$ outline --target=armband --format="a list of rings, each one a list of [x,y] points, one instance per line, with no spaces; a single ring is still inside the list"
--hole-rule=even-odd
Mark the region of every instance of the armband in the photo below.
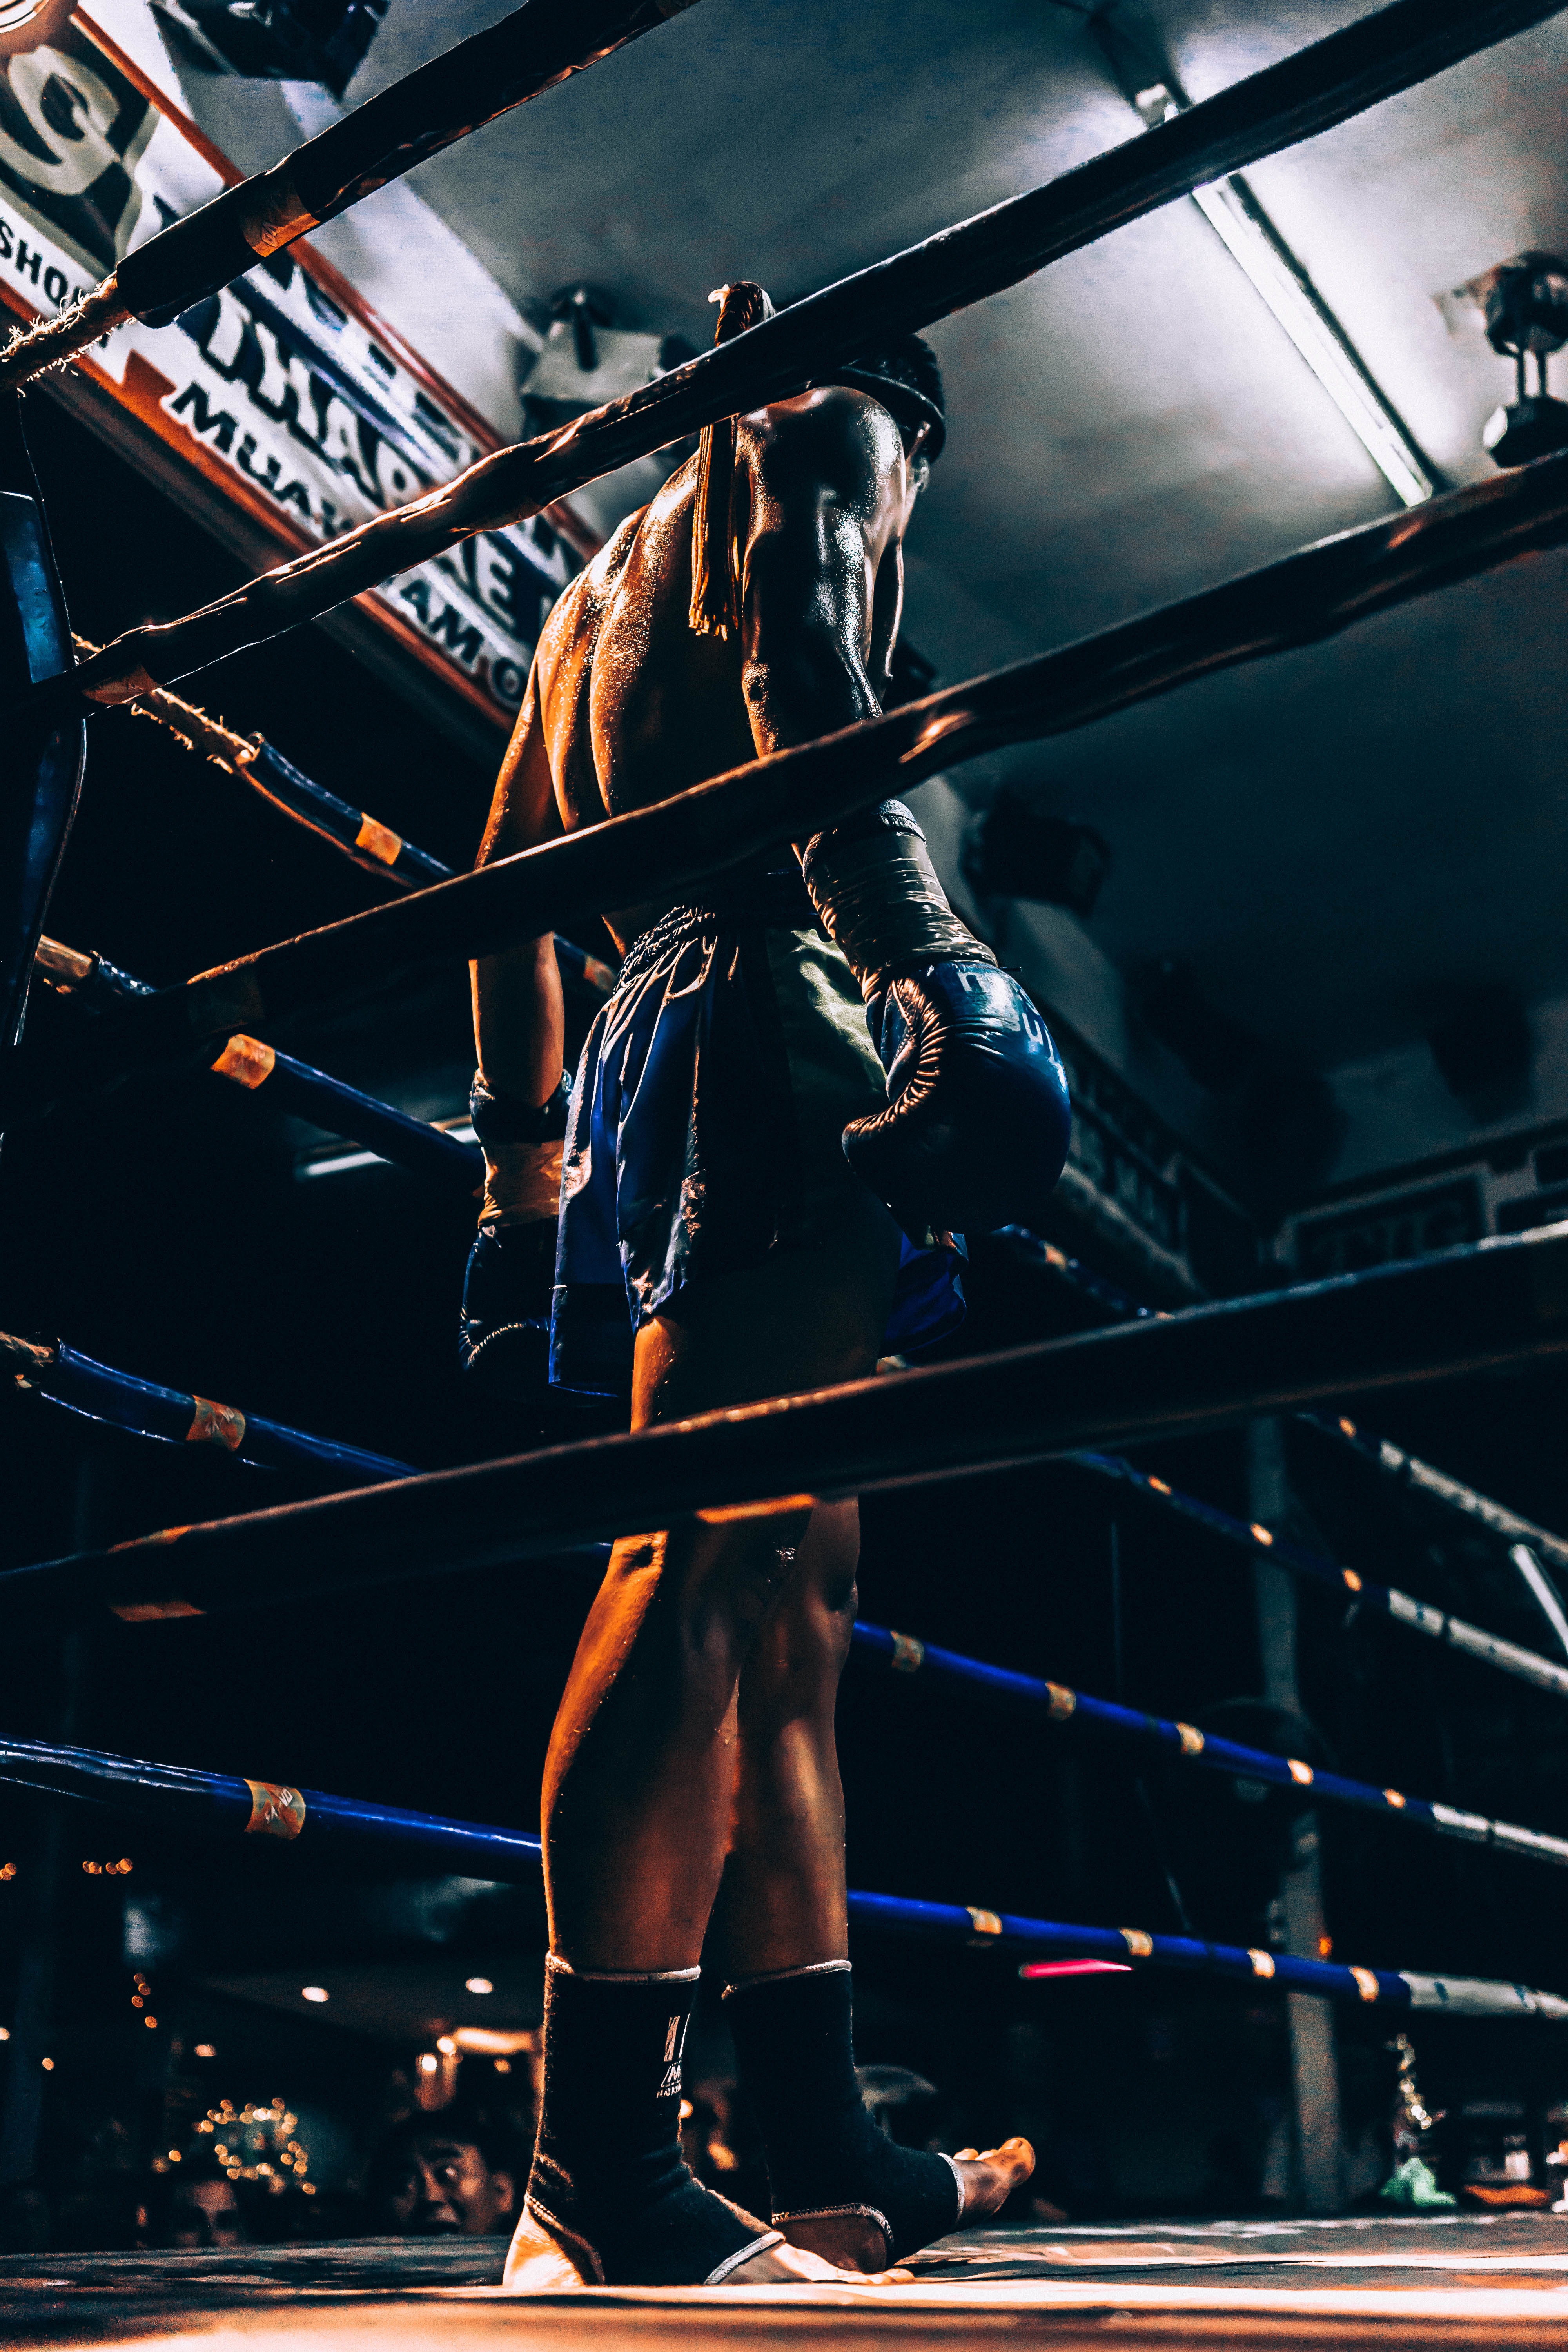
[[[470,1118],[476,1138],[482,1146],[518,1144],[537,1146],[564,1138],[572,1086],[571,1075],[563,1071],[558,1086],[542,1107],[532,1107],[489,1088],[479,1072],[476,1071],[469,1095]]]

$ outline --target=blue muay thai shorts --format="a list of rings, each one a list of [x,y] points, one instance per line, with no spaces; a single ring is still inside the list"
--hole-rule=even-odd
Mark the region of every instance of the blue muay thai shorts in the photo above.
[[[829,1239],[864,1213],[867,1193],[842,1154],[845,1124],[886,1106],[885,1076],[868,1039],[860,992],[846,961],[817,927],[797,874],[768,877],[769,888],[741,914],[679,905],[630,943],[616,990],[589,1031],[575,1076],[566,1129],[551,1341],[551,1385],[590,1397],[630,1393],[635,1334],[693,1283]],[[884,1349],[908,1357],[955,1329],[964,1316],[962,1238],[928,1234],[920,1246],[905,1239]]]

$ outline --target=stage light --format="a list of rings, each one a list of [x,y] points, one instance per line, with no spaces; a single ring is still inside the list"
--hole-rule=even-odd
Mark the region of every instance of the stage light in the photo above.
[[[494,1992],[493,1982],[486,1977],[475,1976],[465,1980],[465,1988],[468,1992],[478,1995],[489,1995]]]
[[[308,2002],[314,2004],[322,2004],[329,2000],[330,1995],[326,1988],[315,1985],[307,1985],[301,1988],[301,1998]]]
[[[1404,504],[1412,508],[1430,499],[1436,486],[1420,455],[1348,339],[1242,178],[1233,177],[1194,189],[1192,198]],[[1132,103],[1151,129],[1185,110],[1185,103],[1165,82],[1138,89]]]

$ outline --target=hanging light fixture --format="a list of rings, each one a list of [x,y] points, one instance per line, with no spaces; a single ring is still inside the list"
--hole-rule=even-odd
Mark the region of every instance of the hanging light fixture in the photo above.
[[[1531,250],[1499,266],[1474,288],[1483,308],[1488,339],[1496,352],[1515,359],[1516,400],[1495,410],[1482,432],[1483,446],[1500,467],[1515,466],[1568,447],[1568,405],[1548,394],[1547,360],[1568,341],[1568,264],[1550,254]],[[1528,391],[1527,362],[1534,357],[1536,390]]]

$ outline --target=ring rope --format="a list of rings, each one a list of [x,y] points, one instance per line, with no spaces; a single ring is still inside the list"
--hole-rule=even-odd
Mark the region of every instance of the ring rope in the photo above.
[[[416,1866],[439,1861],[467,1875],[532,1884],[542,1866],[541,1839],[534,1833],[470,1823],[275,1783],[38,1743],[0,1741],[0,1782],[137,1813],[166,1827],[224,1832],[405,1856]],[[848,1916],[854,1926],[975,1948],[1070,1949],[1131,1963],[1279,1985],[1333,1999],[1478,2017],[1528,2017],[1556,2022],[1568,2020],[1568,1999],[1502,1980],[1445,1977],[1357,1967],[1121,1927],[1072,1925],[991,1910],[849,1890]]]
[[[266,1086],[268,1103],[374,1152],[379,1157],[471,1200],[483,1190],[484,1166],[480,1147],[380,1101],[251,1035],[236,1032],[210,1065],[211,1073],[254,1094]],[[110,1011],[153,991],[96,953],[84,953],[46,938],[40,940],[35,966],[46,985],[91,1013]]]
[[[1130,222],[1334,125],[1558,12],[1562,0],[1397,0],[1047,183],[808,297],[752,329],[554,432],[489,455],[446,485],[267,573],[184,619],[131,630],[68,677],[33,688],[27,708],[43,718],[126,700],[328,611],[398,572],[435,558],[478,530],[522,520],[574,488],[721,420],[824,380],[850,354],[1000,292]],[[206,216],[198,213],[164,234],[174,241]],[[1430,507],[1389,526],[1401,533],[1415,526]],[[1484,488],[1507,499],[1500,475]]]
[[[1256,1523],[1245,1522],[1217,1507],[1185,1494],[1121,1457],[1084,1450],[1064,1457],[1086,1472],[1124,1483],[1166,1512],[1193,1522],[1259,1558],[1266,1557],[1293,1575],[1331,1586],[1360,1608],[1369,1609],[1556,1696],[1568,1696],[1568,1666],[1502,1639],[1393,1587],[1379,1584]]]
[[[217,1609],[546,1556],[697,1513],[773,1510],[799,1500],[907,1486],[1075,1454],[1091,1438],[1105,1445],[1189,1434],[1343,1393],[1537,1361],[1568,1353],[1568,1226],[1558,1225],[1132,1325],[700,1415],[678,1424],[604,1436],[174,1530],[0,1573],[0,1606],[68,1613],[172,1591],[191,1606]]]
[[[1365,1431],[1348,1419],[1303,1411],[1292,1418],[1357,1454],[1408,1492],[1447,1507],[1510,1546],[1522,1541],[1559,1568],[1568,1571],[1568,1541],[1382,1438]],[[1157,1319],[1159,1313],[1023,1226],[1001,1228],[997,1236],[1029,1264],[1047,1269],[1075,1289],[1106,1306],[1120,1319]]]
[[[1064,732],[1226,666],[1322,637],[1412,597],[1568,537],[1568,453],[1513,469],[1385,521],[1362,527],[1145,616],[709,780],[668,799],[489,864],[483,869],[247,955],[160,993],[120,1032],[113,1049],[60,1057],[22,1046],[6,1075],[4,1124],[17,1124],[79,1093],[113,1083],[129,1070],[178,1063],[196,1036],[274,1024],[298,1011],[324,1009],[363,990],[367,969],[387,973],[494,952],[584,910],[606,908],[690,885],[788,835],[799,838],[995,746]],[[741,350],[748,335],[716,351]]]
[[[1091,1474],[1125,1482],[1158,1506],[1305,1578],[1331,1586],[1363,1606],[1558,1696],[1568,1696],[1568,1667],[1488,1632],[1395,1589],[1363,1578],[1360,1572],[1170,1486],[1121,1457],[1081,1450],[1063,1458]],[[1355,1444],[1359,1453],[1400,1475],[1426,1491],[1500,1534],[1518,1530],[1555,1554],[1567,1549],[1559,1539],[1383,1442],[1361,1435],[1353,1423],[1303,1411],[1292,1416],[1315,1429]],[[1005,1229],[1015,1249],[1132,1323],[1168,1320],[1021,1226]]]
[[[160,325],[426,159],[638,37],[696,0],[529,0],[529,4],[394,83],[265,171],[243,180],[122,257],[114,272],[66,312],[15,338],[0,359],[0,389],[15,388],[66,360],[132,316]]]
[[[1568,1867],[1568,1840],[1352,1779],[1310,1764],[1209,1735],[1192,1725],[1136,1711],[1054,1683],[973,1659],[864,1621],[857,1621],[851,1634],[852,1650],[884,1663],[893,1673],[974,1685],[1045,1713],[1055,1723],[1081,1725],[1121,1740],[1144,1742],[1216,1771],[1287,1789],[1311,1790],[1313,1801],[1342,1805],[1475,1843]]]
[[[62,1342],[34,1342],[0,1330],[0,1356],[16,1368],[16,1385],[21,1391],[37,1390],[53,1402],[81,1416],[161,1442],[214,1446],[249,1465],[268,1468],[311,1467],[353,1483],[379,1483],[412,1474],[408,1465],[333,1440],[325,1439],[191,1392],[172,1390],[100,1364]]]
[[[131,714],[157,723],[183,746],[252,788],[266,803],[350,858],[361,869],[408,890],[453,877],[458,871],[361,809],[342,800],[300,771],[259,733],[246,736],[166,688],[154,688],[126,706]],[[602,999],[612,993],[616,975],[608,964],[557,934],[554,944],[563,976],[584,985]],[[79,634],[74,640],[79,651],[89,654],[100,650]]]

